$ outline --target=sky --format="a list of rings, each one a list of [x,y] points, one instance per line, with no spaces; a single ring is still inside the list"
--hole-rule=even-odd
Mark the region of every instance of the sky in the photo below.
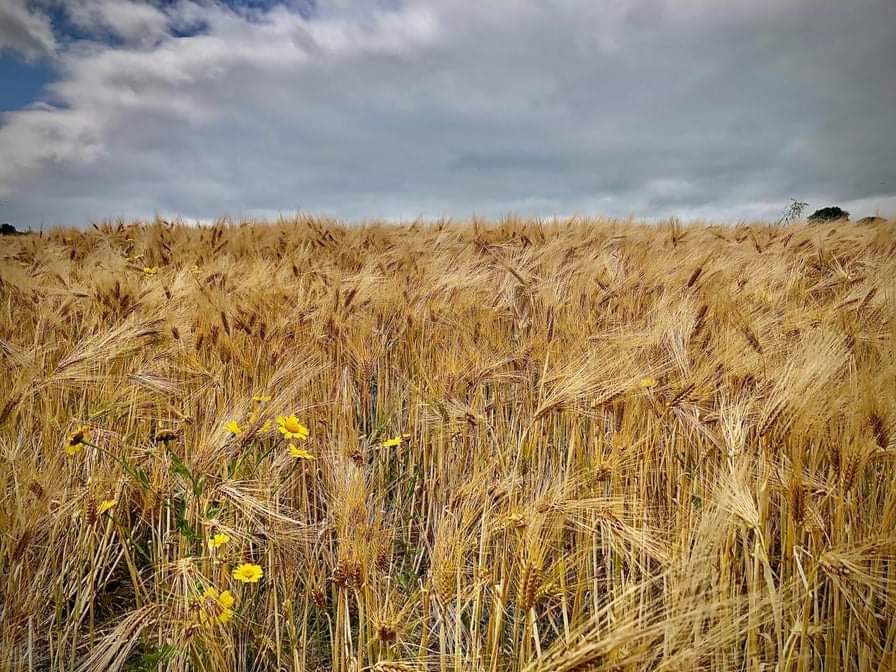
[[[258,0],[247,2],[203,0],[0,0],[0,220],[24,229],[156,216],[201,221],[308,213],[353,221],[519,216],[597,216],[737,221],[779,218],[792,197],[809,203],[809,209],[838,204],[857,216],[896,216],[896,2],[888,0]]]

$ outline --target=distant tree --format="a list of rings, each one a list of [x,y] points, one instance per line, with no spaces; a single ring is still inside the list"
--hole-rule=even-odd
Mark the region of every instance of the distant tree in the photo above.
[[[816,210],[813,214],[808,217],[808,221],[815,223],[823,223],[843,220],[848,221],[849,219],[849,213],[836,206],[829,206]]]
[[[13,225],[6,223],[2,223],[4,224],[0,224],[0,235],[16,235],[20,233]]]

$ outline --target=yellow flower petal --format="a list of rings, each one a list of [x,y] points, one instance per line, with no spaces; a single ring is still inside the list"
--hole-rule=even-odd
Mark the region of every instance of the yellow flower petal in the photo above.
[[[117,503],[116,499],[107,499],[109,500],[104,500],[98,505],[97,509],[97,513],[100,515],[112,509]]]
[[[199,615],[201,622],[208,623],[212,618],[221,624],[226,623],[232,619],[234,613],[232,608],[235,603],[235,599],[232,593],[228,589],[220,593],[213,587],[209,586],[202,592],[201,611]]]
[[[236,420],[229,420],[225,425],[225,429],[229,431],[232,435],[238,436],[243,433],[242,429],[239,425]]]
[[[219,599],[220,604],[224,607],[228,609],[232,608],[235,602],[235,598],[229,590],[225,590],[220,594]]]

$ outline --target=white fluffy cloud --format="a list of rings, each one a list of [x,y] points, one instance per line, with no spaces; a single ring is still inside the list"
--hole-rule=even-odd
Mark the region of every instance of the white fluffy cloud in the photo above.
[[[45,102],[4,116],[0,132],[0,195],[7,203],[2,219],[30,226],[55,223],[82,224],[92,218],[162,214],[201,218],[268,214],[299,209],[349,218],[588,213],[746,218],[775,216],[793,195],[823,206],[829,201],[871,209],[896,206],[896,130],[892,114],[896,101],[890,66],[896,61],[890,1],[758,3],[737,11],[707,0],[600,3],[571,0],[472,3],[447,0],[319,3],[311,13],[290,5],[238,10],[206,0],[160,5],[112,0],[86,0],[68,8],[68,17],[82,32],[80,39],[52,38],[42,53],[54,53],[58,75]],[[28,16],[44,19],[33,7],[20,6]]]

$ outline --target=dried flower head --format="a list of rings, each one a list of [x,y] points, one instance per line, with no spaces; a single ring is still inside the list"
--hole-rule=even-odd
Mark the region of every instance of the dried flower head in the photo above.
[[[92,440],[92,435],[88,427],[83,425],[77,427],[69,436],[65,451],[68,456],[73,456],[81,452],[85,446],[89,445]]]
[[[159,442],[165,443],[173,441],[177,439],[179,435],[177,430],[173,429],[162,429],[156,432],[154,439]]]

